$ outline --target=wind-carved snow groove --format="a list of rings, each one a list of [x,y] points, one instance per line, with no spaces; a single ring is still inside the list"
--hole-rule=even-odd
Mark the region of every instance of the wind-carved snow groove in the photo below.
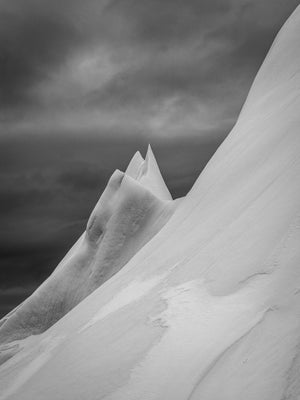
[[[261,271],[263,272],[259,272],[252,274],[245,278],[240,281],[239,280],[239,285],[243,285],[249,282],[249,281],[254,279],[258,277],[270,275],[273,272],[269,271]]]

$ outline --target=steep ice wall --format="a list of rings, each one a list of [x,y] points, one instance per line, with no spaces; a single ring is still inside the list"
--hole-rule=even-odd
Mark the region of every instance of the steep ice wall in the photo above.
[[[174,203],[161,175],[152,151],[149,145],[145,161],[138,151],[131,161],[125,173],[117,170],[110,179],[102,195],[88,221],[86,230],[47,280],[19,307],[2,320],[2,325],[0,329],[0,343],[23,338],[33,334],[37,334],[46,330],[104,282],[120,270],[141,247],[152,237],[157,233],[170,217],[174,210]]]
[[[0,383],[3,393],[0,399],[19,400],[82,400],[167,400],[300,400],[299,372],[300,358],[300,209],[300,111],[300,7],[282,29],[256,78],[236,126],[209,163],[186,198],[181,202],[173,215],[161,230],[117,273],[43,334],[10,344],[10,351],[17,353],[0,367]]]

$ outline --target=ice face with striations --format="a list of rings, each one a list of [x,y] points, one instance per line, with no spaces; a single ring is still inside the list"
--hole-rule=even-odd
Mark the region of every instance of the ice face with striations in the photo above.
[[[125,173],[118,170],[111,177],[106,188],[88,220],[86,230],[47,280],[21,305],[1,321],[0,332],[0,343],[8,342],[44,332],[108,279],[121,269],[139,249],[157,233],[170,217],[175,209],[176,201],[173,201],[161,175],[150,146],[149,146],[145,161],[138,151],[131,161]]]
[[[254,82],[245,105],[233,130],[206,167],[190,192],[180,203],[171,217],[166,217],[144,246],[136,246],[136,250],[113,270],[115,274],[95,290],[91,278],[92,293],[43,333],[3,345],[1,352],[13,356],[0,366],[0,399],[19,400],[99,400],[300,400],[300,394],[300,156],[300,8],[298,8],[281,30]],[[104,193],[88,224],[86,240],[95,240],[102,235],[107,219]],[[156,197],[166,193],[163,185],[154,184],[149,174],[146,180]],[[136,156],[128,171],[135,171],[142,161]],[[131,184],[136,178],[135,172],[128,172]],[[69,288],[73,282],[66,282]]]

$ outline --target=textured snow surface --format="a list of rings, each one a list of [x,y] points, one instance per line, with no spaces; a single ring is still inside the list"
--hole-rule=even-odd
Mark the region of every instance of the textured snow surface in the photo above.
[[[0,348],[5,360],[0,368],[0,399],[21,400],[249,400],[300,400],[300,156],[300,11],[299,7],[282,29],[256,78],[236,126],[208,164],[189,193],[154,231],[138,246],[136,237],[123,252],[135,249],[121,265],[109,267],[104,284],[92,286],[90,294],[56,323],[43,333],[7,343]],[[133,159],[124,178],[129,182],[126,197],[134,194],[136,185],[147,188],[163,208],[173,203],[155,168],[149,173],[138,153]],[[106,201],[104,192],[88,223],[87,235],[94,242],[110,214],[110,210],[103,212]],[[82,246],[83,238],[79,241],[58,270],[63,270],[70,257],[78,257],[77,246]],[[156,215],[146,226],[153,227],[157,219]],[[126,218],[126,208],[120,210],[120,218]],[[147,166],[151,165],[153,157],[149,152]],[[66,291],[72,290],[72,282],[68,281]],[[111,179],[118,181],[120,172]]]

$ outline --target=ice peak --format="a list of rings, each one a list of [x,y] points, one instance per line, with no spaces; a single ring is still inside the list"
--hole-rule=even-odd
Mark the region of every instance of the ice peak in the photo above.
[[[135,179],[137,179],[137,178],[144,163],[144,160],[140,152],[138,151],[137,151],[132,158],[125,172],[125,173]]]
[[[162,176],[156,160],[151,147],[149,143],[144,163],[140,170],[140,174],[137,179],[140,183],[146,187],[154,194],[159,198],[165,200],[172,200],[172,197],[166,185]]]

